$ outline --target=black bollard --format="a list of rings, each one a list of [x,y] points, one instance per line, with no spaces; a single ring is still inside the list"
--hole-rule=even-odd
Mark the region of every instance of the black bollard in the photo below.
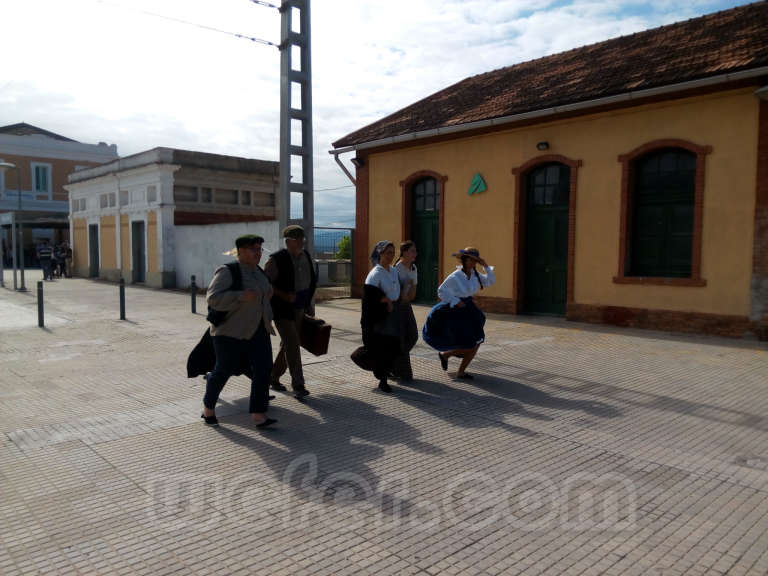
[[[120,278],[119,286],[120,308],[120,319],[125,321],[125,283],[124,278]]]
[[[191,312],[196,315],[196,306],[197,288],[195,280],[196,280],[196,276],[192,274],[191,279],[190,291],[191,295]]]
[[[37,295],[38,317],[38,326],[42,328],[44,325],[44,311],[43,288],[43,281],[37,281]]]

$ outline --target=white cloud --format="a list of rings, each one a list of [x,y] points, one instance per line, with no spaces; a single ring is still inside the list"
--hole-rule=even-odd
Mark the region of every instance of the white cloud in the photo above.
[[[0,50],[6,55],[0,73],[0,125],[25,121],[84,142],[115,142],[124,156],[159,145],[272,160],[279,158],[279,52],[276,48],[147,14],[152,13],[279,43],[280,17],[278,11],[241,0],[46,0],[5,0]],[[317,223],[354,223],[354,190],[323,190],[351,185],[327,152],[333,140],[469,76],[620,35],[747,3],[699,0],[682,3],[665,0],[562,1],[482,0],[315,0],[312,4],[314,146]]]

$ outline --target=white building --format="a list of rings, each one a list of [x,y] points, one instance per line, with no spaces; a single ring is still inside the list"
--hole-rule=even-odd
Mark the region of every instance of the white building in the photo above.
[[[154,148],[104,165],[76,172],[69,179],[71,234],[74,253],[74,270],[77,275],[117,280],[122,277],[129,283],[141,283],[156,287],[188,286],[193,273],[199,286],[204,286],[211,278],[216,266],[233,258],[222,253],[233,247],[235,237],[246,232],[263,235],[268,251],[279,248],[278,200],[279,164],[274,162],[166,148]]]

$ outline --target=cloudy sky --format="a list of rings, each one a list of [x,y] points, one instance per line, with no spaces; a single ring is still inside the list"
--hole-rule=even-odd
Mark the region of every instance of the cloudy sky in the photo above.
[[[86,143],[114,142],[123,156],[158,146],[165,146],[278,161],[279,157],[279,52],[275,47],[235,37],[227,32],[280,43],[280,16],[277,10],[246,0],[4,0],[0,43],[0,125],[26,122]],[[351,226],[354,222],[354,187],[328,154],[332,142],[352,131],[466,77],[598,41],[748,3],[744,1],[704,0],[575,0],[571,1],[473,0],[314,0],[311,5],[316,225]]]

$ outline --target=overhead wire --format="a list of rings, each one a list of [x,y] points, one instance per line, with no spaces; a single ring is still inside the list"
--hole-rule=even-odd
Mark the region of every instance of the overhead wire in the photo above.
[[[233,32],[206,25],[193,22],[165,15],[114,3],[103,0],[95,0],[99,3],[136,12],[150,16],[159,18],[207,30],[224,34],[251,41],[259,44],[272,46],[279,49],[280,45],[270,41]],[[273,5],[268,5],[272,7]]]
[[[356,186],[352,185],[344,185],[346,186],[342,186],[330,188],[317,189],[313,190],[316,192],[327,191],[332,191],[350,188],[354,188]]]
[[[278,6],[262,0],[248,0],[251,2],[255,4],[268,7],[273,8],[280,10],[280,7]]]

